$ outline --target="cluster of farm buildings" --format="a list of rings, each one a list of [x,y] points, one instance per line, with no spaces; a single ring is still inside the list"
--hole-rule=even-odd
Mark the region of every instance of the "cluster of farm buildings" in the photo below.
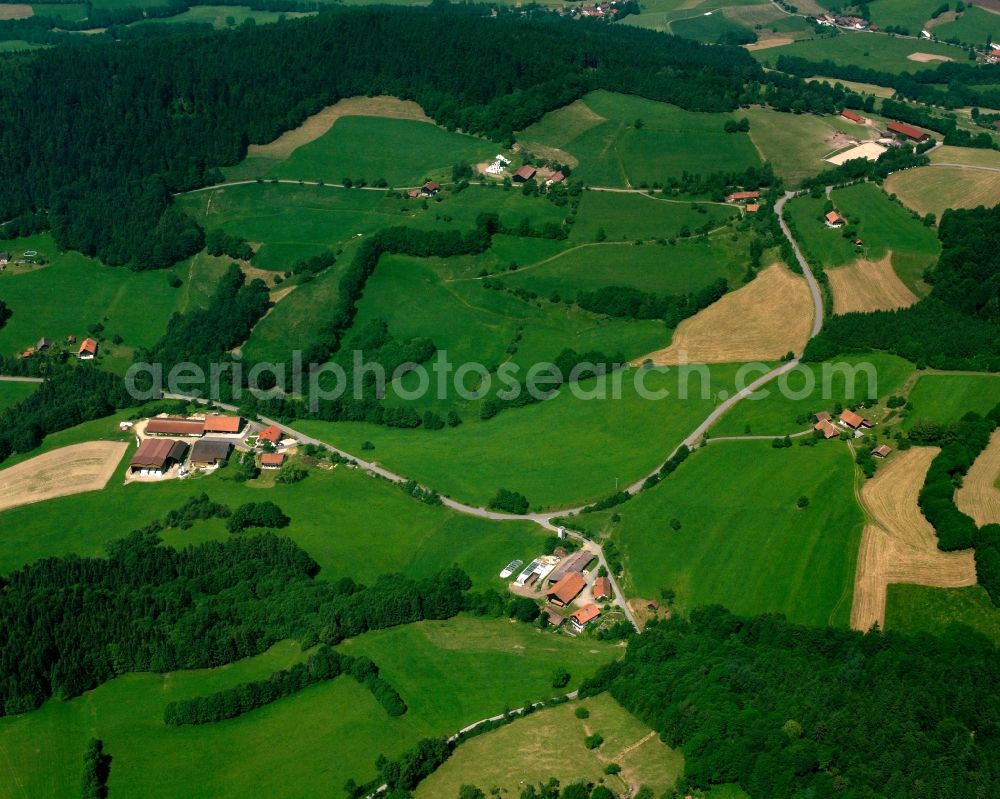
[[[860,437],[868,430],[875,426],[875,422],[849,409],[843,411],[836,421],[828,411],[822,411],[814,415],[816,420],[813,429],[822,434],[824,439],[838,438],[843,431],[849,433],[856,437]],[[886,445],[882,444],[872,450],[871,454],[875,457],[884,458],[891,452],[891,448]]]
[[[129,475],[131,479],[177,477],[182,478],[195,470],[213,470],[233,456],[234,451],[253,452],[261,469],[278,469],[285,463],[287,453],[298,444],[275,425],[259,425],[233,415],[208,414],[201,416],[185,418],[162,415],[135,423],[123,422],[121,428],[133,430],[139,447],[129,462]]]
[[[84,338],[77,347],[77,339],[75,335],[68,335],[65,341],[67,347],[76,348],[76,357],[80,360],[93,360],[98,353],[99,345],[95,338]],[[26,359],[51,351],[55,345],[53,341],[44,335],[35,346],[27,348],[19,354],[19,358]]]
[[[848,149],[826,158],[828,162],[839,165],[851,160],[862,158],[873,161],[878,159],[888,148],[901,146],[904,142],[921,143],[928,141],[931,137],[929,133],[906,123],[897,121],[889,121],[876,140],[860,142]],[[872,121],[853,110],[845,109],[839,114],[842,118],[859,125],[867,125]]]
[[[567,622],[574,633],[581,633],[603,615],[599,603],[613,600],[613,587],[610,579],[590,568],[597,558],[597,554],[585,548],[570,553],[563,547],[557,547],[552,554],[539,556],[522,568],[510,585],[510,591],[531,598],[544,598],[547,603],[546,613],[551,626],[558,628]],[[503,578],[511,577],[522,565],[522,561],[514,561],[499,574]]]
[[[872,25],[869,21],[861,17],[849,15],[841,15],[821,14],[815,17],[816,24],[827,27],[835,27],[850,30],[868,30],[873,32],[878,30],[877,26]]]

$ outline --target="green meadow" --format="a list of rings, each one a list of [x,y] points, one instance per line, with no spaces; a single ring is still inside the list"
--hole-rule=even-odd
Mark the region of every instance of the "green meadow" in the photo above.
[[[336,794],[349,777],[362,782],[375,778],[374,761],[380,752],[394,757],[424,737],[450,734],[463,725],[551,693],[551,674],[556,667],[572,666],[574,686],[621,650],[593,641],[584,646],[569,638],[506,622],[459,617],[445,622],[427,622],[367,635],[342,645],[346,651],[369,654],[410,706],[408,714],[390,719],[367,690],[348,677],[329,681],[232,720],[203,726],[166,727],[161,718],[168,701],[201,695],[253,679],[260,679],[304,657],[296,642],[280,642],[265,654],[218,669],[164,674],[128,674],[70,701],[52,700],[36,712],[0,720],[0,747],[5,754],[2,796],[66,796],[78,792],[83,749],[91,736],[100,738],[113,758],[109,788],[113,795],[158,798],[262,795],[284,797]],[[48,741],[44,754],[36,747],[39,740]]]
[[[986,414],[1000,401],[1000,375],[982,374],[924,374],[919,377],[908,396],[909,401],[913,407],[903,422],[904,429],[909,429],[916,421],[928,419],[943,425],[957,421],[969,411]]]
[[[13,313],[0,332],[0,353],[12,355],[36,344],[43,336],[76,354],[76,345],[65,344],[67,336],[74,335],[80,342],[94,324],[104,325],[98,362],[104,369],[123,370],[131,361],[137,348],[150,346],[160,338],[171,314],[198,303],[205,287],[209,287],[226,266],[207,257],[201,260],[196,270],[186,261],[168,269],[137,273],[122,267],[108,267],[76,252],[59,252],[48,233],[2,243],[15,256],[32,249],[48,262],[43,266],[9,266],[0,276],[0,295]],[[167,281],[174,274],[183,281],[180,287],[172,288]],[[123,343],[116,346],[112,340],[115,335],[121,336]]]
[[[848,225],[839,229],[830,229],[823,219],[826,197],[800,196],[788,204],[786,213],[794,224],[798,241],[809,257],[827,267],[849,264],[863,256],[878,261],[891,251],[893,268],[902,281],[919,296],[928,292],[922,278],[923,272],[936,261],[940,248],[934,227],[926,227],[916,214],[889,198],[881,189],[871,184],[859,184],[833,191],[831,199],[837,211],[848,220]],[[864,242],[860,249],[853,243],[857,237]]]
[[[723,129],[725,121],[739,115],[689,112],[673,106],[632,96],[596,91],[566,107],[551,113],[517,135],[529,151],[556,156],[562,151],[578,162],[573,175],[592,185],[616,187],[639,186],[680,176],[683,172],[706,173],[717,171],[738,171],[761,163],[752,143],[745,134],[726,134]]]
[[[809,114],[786,114],[763,108],[751,108],[745,110],[745,115],[750,121],[750,138],[762,154],[763,158],[771,164],[776,174],[782,177],[793,187],[825,167],[822,159],[833,151],[830,139],[839,132],[857,136],[864,130],[838,116],[820,116]]]
[[[0,411],[13,405],[27,397],[37,389],[38,385],[34,383],[14,382],[4,381],[0,380]]]
[[[360,455],[365,440],[375,445],[365,456],[456,499],[485,505],[501,486],[523,493],[534,506],[557,508],[599,499],[639,479],[657,467],[704,418],[716,403],[719,390],[732,391],[736,366],[715,366],[703,394],[701,379],[692,373],[686,400],[678,396],[685,381],[675,368],[667,372],[628,370],[601,379],[584,381],[579,388],[595,397],[602,386],[607,399],[574,397],[566,387],[548,401],[506,411],[485,422],[460,412],[466,422],[458,427],[436,431],[387,428],[364,423],[305,421],[295,423],[298,430]],[[655,400],[642,397],[635,380],[642,380],[648,392],[668,391],[670,395]],[[621,399],[612,399],[615,381],[621,380]]]
[[[346,177],[355,182],[362,179],[372,182],[383,179],[393,186],[419,185],[429,178],[450,178],[452,164],[466,162],[476,162],[492,158],[498,146],[493,142],[449,131],[427,122],[380,117],[346,116],[338,119],[327,133],[314,141],[297,148],[290,156],[272,169],[268,176],[339,183]]]
[[[882,28],[892,25],[899,26],[909,31],[912,35],[917,36],[925,28],[933,13],[942,3],[937,0],[880,0],[871,9],[871,22]],[[936,26],[935,33],[941,37],[940,26]]]
[[[740,213],[733,206],[720,203],[701,203],[661,199],[648,194],[593,191],[585,191],[582,197],[570,238],[573,243],[594,242],[600,230],[604,231],[609,240],[640,240],[677,238],[685,227],[692,231],[707,225],[715,229],[738,217]]]
[[[912,364],[896,356],[883,353],[869,353],[844,357],[822,364],[803,364],[765,387],[759,394],[760,399],[748,398],[740,402],[711,428],[710,435],[714,437],[753,435],[781,436],[805,430],[813,424],[812,414],[822,410],[832,411],[836,402],[847,406],[874,396],[882,400],[899,391],[913,371]],[[747,384],[760,374],[762,370],[748,374]],[[874,378],[873,386],[869,380],[869,364]],[[840,366],[856,367],[852,378],[850,368],[845,369]]]
[[[995,40],[1000,36],[1000,16],[967,3],[966,10],[955,19],[935,26],[933,31],[935,35],[942,39],[956,38],[962,42],[980,46],[984,46],[988,38]]]
[[[574,520],[592,532],[609,528],[622,553],[628,590],[635,595],[659,600],[661,587],[676,591],[675,608],[684,613],[697,606],[718,603],[739,614],[782,613],[795,623],[846,626],[849,621],[854,573],[864,516],[854,498],[855,469],[849,448],[841,441],[824,442],[813,447],[772,448],[768,442],[716,442],[695,453],[659,485],[612,511],[583,515]],[[810,499],[809,506],[801,510],[795,503],[801,495]],[[680,529],[673,529],[673,519],[680,521]],[[612,512],[621,517],[618,523],[611,519]]]
[[[675,19],[667,25],[668,31],[675,35],[708,43],[717,43],[722,36],[735,34],[746,36],[751,34],[753,29],[730,18],[720,10],[712,12],[702,12],[698,14]]]
[[[888,587],[885,629],[908,633],[922,633],[939,634],[952,624],[960,624],[973,628],[1000,645],[1000,612],[992,603],[984,588],[978,585],[952,589],[903,584],[893,584]]]
[[[461,745],[447,762],[419,786],[415,794],[416,799],[437,799],[441,797],[457,797],[463,784],[474,784],[486,791],[496,787],[514,797],[525,783],[543,783],[554,776],[565,786],[581,780],[597,784],[602,782],[615,792],[623,792],[633,785],[647,785],[658,794],[672,787],[683,772],[683,756],[680,751],[668,748],[641,722],[625,710],[608,693],[542,710],[498,729],[473,738]],[[593,732],[599,732],[605,740],[599,749],[585,748],[584,739]],[[603,768],[612,761],[623,768],[619,775],[605,776]],[[581,706],[589,712],[589,718],[581,719],[574,714]]]
[[[954,60],[965,61],[968,54],[960,48],[924,40],[916,40],[863,32],[851,33],[842,33],[835,36],[802,40],[786,45],[753,51],[754,57],[766,66],[774,67],[780,55],[790,55],[816,61],[829,60],[840,65],[856,65],[872,69],[894,72],[915,71],[934,67],[935,63],[925,64],[912,60],[908,57],[914,53],[938,55]]]
[[[256,10],[246,6],[223,6],[205,5],[203,6],[194,6],[178,15],[169,17],[141,20],[133,25],[162,24],[190,24],[194,23],[209,24],[218,29],[236,27],[252,19],[254,24],[270,24],[286,18],[291,19],[308,15],[301,12],[281,12]]]
[[[270,473],[243,485],[223,478],[225,471],[191,479],[124,485],[124,475],[130,449],[105,489],[13,509],[0,514],[0,575],[43,557],[73,553],[88,556],[102,555],[106,542],[145,525],[204,491],[215,501],[234,507],[247,502],[274,501],[293,521],[281,533],[292,538],[320,564],[323,578],[336,579],[347,575],[364,582],[389,572],[402,572],[416,577],[431,576],[443,567],[457,562],[481,586],[503,587],[497,575],[506,563],[516,558],[527,561],[534,557],[544,536],[540,528],[528,522],[494,523],[418,503],[392,484],[344,466],[331,469],[313,468],[304,481],[291,485],[276,485]],[[84,440],[127,440],[128,435],[119,433],[116,416],[51,436],[39,452]],[[163,536],[166,543],[176,546],[229,536],[221,519],[198,522],[188,530],[169,530]],[[4,463],[8,467],[24,457]]]

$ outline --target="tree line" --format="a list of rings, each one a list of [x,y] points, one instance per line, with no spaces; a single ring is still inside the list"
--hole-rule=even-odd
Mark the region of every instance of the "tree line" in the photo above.
[[[942,250],[936,265],[925,272],[924,279],[933,286],[928,297],[907,309],[838,315],[827,320],[821,332],[807,344],[803,360],[813,362],[826,360],[839,354],[875,349],[895,353],[922,366],[946,369],[999,371],[1000,367],[1000,249],[1000,206],[991,209],[980,207],[972,209],[949,209],[943,214],[938,233]]]
[[[70,699],[126,671],[164,671],[214,667],[259,654],[279,640],[290,638],[333,645],[364,632],[427,619],[449,618],[463,609],[471,580],[456,567],[419,582],[399,575],[385,575],[369,588],[347,579],[332,583],[314,579],[320,567],[291,540],[267,534],[233,537],[179,550],[159,545],[161,540],[153,530],[139,530],[109,544],[107,558],[55,557],[42,559],[0,578],[0,714],[19,714],[36,708],[52,695]]]
[[[237,717],[296,693],[310,686],[345,675],[350,676],[370,690],[391,717],[403,715],[407,709],[405,703],[393,687],[380,676],[378,667],[365,656],[356,657],[342,654],[324,644],[304,662],[274,673],[267,679],[247,682],[204,696],[200,696],[168,703],[164,712],[164,723],[171,726],[208,724]]]
[[[687,793],[719,783],[738,783],[750,796],[774,799],[809,796],[819,799],[846,796],[910,799],[921,796],[956,797],[991,796],[1000,792],[1000,730],[995,723],[1000,703],[995,687],[1000,675],[1000,658],[994,645],[967,627],[952,626],[941,637],[874,632],[865,634],[837,628],[815,629],[793,624],[776,614],[741,618],[718,606],[693,610],[690,620],[650,621],[642,635],[631,638],[624,659],[609,665],[581,687],[582,698],[607,690],[627,709],[658,732],[666,745],[684,750],[685,771],[677,790]]]
[[[634,319],[662,319],[668,328],[675,328],[680,322],[712,304],[728,292],[728,281],[724,278],[718,278],[707,286],[694,292],[678,295],[660,295],[625,286],[610,286],[577,294],[575,303],[585,310],[610,316]]]

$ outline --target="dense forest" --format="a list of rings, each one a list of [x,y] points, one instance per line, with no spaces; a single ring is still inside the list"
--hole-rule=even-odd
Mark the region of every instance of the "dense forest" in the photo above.
[[[389,94],[416,101],[440,124],[504,141],[543,115],[597,88],[636,94],[693,110],[724,111],[752,101],[763,101],[782,111],[834,112],[843,103],[844,91],[778,73],[766,73],[743,48],[706,45],[629,26],[584,25],[550,16],[502,14],[492,19],[486,6],[336,9],[312,17],[232,31],[199,32],[81,47],[62,47],[0,60],[0,117],[9,123],[0,146],[0,220],[36,219],[45,212],[56,242],[111,263],[142,270],[162,266],[194,253],[204,245],[204,233],[191,219],[170,206],[170,194],[219,179],[216,167],[241,161],[249,143],[265,143],[330,103],[353,95]],[[432,43],[434,58],[413,58]]]
[[[1000,676],[1000,658],[995,646],[967,628],[952,627],[940,638],[801,627],[771,614],[744,620],[717,606],[695,610],[690,619],[651,623],[642,635],[630,640],[625,658],[607,667],[580,689],[583,697],[608,689],[616,700],[660,733],[667,745],[684,749],[686,785],[693,787],[736,782],[753,797],[780,799],[787,797],[884,797],[888,799],[974,798],[1000,795],[1000,696],[995,689]]]
[[[0,715],[32,711],[52,695],[69,698],[127,671],[166,671],[217,666],[260,653],[279,640],[291,638],[334,645],[363,632],[431,618],[448,618],[463,609],[471,582],[463,572],[452,568],[429,580],[414,581],[399,575],[384,576],[368,589],[347,579],[332,583],[314,580],[319,566],[291,540],[266,534],[205,543],[182,550],[161,546],[157,533],[143,529],[110,544],[108,558],[82,558],[74,555],[39,560],[0,579]]]
[[[803,358],[807,361],[823,361],[842,353],[861,352],[872,349],[893,352],[918,364],[936,368],[999,371],[1000,367],[1000,207],[948,210],[943,214],[939,230],[942,251],[936,266],[927,271],[924,279],[933,285],[929,297],[903,310],[845,314],[827,319],[822,331],[808,343]]]

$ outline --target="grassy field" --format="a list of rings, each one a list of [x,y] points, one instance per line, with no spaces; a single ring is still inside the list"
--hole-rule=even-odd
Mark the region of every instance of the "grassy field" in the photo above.
[[[856,381],[848,380],[842,371],[836,370],[825,364],[804,364],[784,378],[766,387],[768,395],[758,400],[748,399],[740,403],[720,420],[709,432],[713,437],[745,435],[785,435],[806,429],[814,420],[798,421],[803,417],[821,410],[831,410],[838,401],[845,405],[852,403],[851,384],[855,401],[873,394],[883,399],[898,391],[913,370],[913,365],[897,356],[879,353],[838,358],[833,364],[859,365],[870,364],[874,369],[876,376],[876,386],[869,388],[866,374],[859,369]]]
[[[938,218],[949,208],[973,208],[980,205],[991,207],[1000,202],[1000,172],[959,167],[929,166],[895,173],[886,180],[886,190],[897,195],[901,202],[920,214],[934,213]]]
[[[178,24],[203,23],[211,24],[215,29],[232,28],[241,25],[251,18],[255,24],[270,24],[286,18],[290,19],[309,15],[301,12],[279,12],[255,10],[247,6],[221,6],[206,5],[195,6],[176,16],[138,21],[135,25],[158,24]]]
[[[780,55],[791,55],[816,61],[829,60],[840,65],[856,65],[868,68],[893,72],[912,71],[934,67],[935,63],[922,64],[909,58],[912,53],[923,53],[942,56],[962,62],[966,61],[966,53],[962,49],[925,40],[920,41],[860,32],[856,33],[841,33],[837,36],[802,40],[783,46],[753,51],[753,56],[767,66],[775,66]]]
[[[429,178],[449,178],[452,164],[485,160],[495,155],[497,145],[492,142],[448,131],[429,123],[410,120],[375,117],[351,116],[338,119],[329,131],[318,139],[295,150],[289,158],[272,169],[269,176],[340,183],[344,177],[371,182],[382,179],[395,186],[419,185]]]
[[[834,190],[831,199],[836,208],[850,223],[841,229],[830,229],[822,218],[826,198],[799,197],[788,204],[787,214],[795,226],[799,242],[809,256],[828,268],[852,263],[862,256],[878,261],[891,251],[893,268],[906,286],[919,296],[926,294],[928,289],[922,280],[923,271],[936,260],[940,248],[934,229],[926,226],[907,209],[889,199],[883,191],[870,183]],[[859,237],[864,243],[860,249],[853,243]]]
[[[968,4],[966,10],[955,19],[935,26],[933,30],[934,34],[942,39],[956,38],[962,42],[980,46],[984,46],[989,37],[993,39],[1000,37],[1000,15],[982,9]]]
[[[225,263],[205,258],[195,268],[187,261],[168,269],[136,273],[124,268],[107,267],[76,252],[60,253],[48,233],[3,243],[4,247],[16,256],[33,249],[48,262],[45,266],[9,266],[0,276],[0,295],[14,313],[0,332],[0,351],[8,356],[35,345],[44,335],[61,347],[70,334],[82,341],[91,326],[99,323],[104,325],[99,362],[105,369],[123,369],[131,362],[136,348],[150,346],[162,335],[171,314],[197,303],[225,267]],[[167,284],[170,275],[176,275],[184,282],[178,289]],[[114,335],[120,335],[124,343],[116,346],[111,342]]]
[[[453,497],[478,503],[489,502],[500,486],[521,492],[536,506],[559,507],[602,497],[650,472],[694,429],[716,403],[719,390],[733,391],[734,366],[714,366],[708,398],[702,398],[699,378],[691,378],[689,399],[679,399],[679,371],[641,373],[649,390],[667,389],[671,396],[657,400],[640,397],[634,382],[637,370],[622,372],[621,400],[613,399],[612,377],[605,378],[608,399],[579,399],[565,389],[553,400],[505,412],[484,423],[470,417],[460,427],[438,431],[393,429],[360,423],[299,422],[296,426],[308,434],[359,454],[362,441],[371,441],[375,447],[368,457]],[[595,389],[594,380],[583,385],[585,390]]]
[[[767,161],[771,163],[776,173],[793,186],[824,168],[822,159],[833,151],[832,137],[841,132],[856,137],[867,137],[867,130],[837,116],[795,115],[778,113],[765,108],[750,108],[745,112],[750,122],[750,137]]]
[[[167,701],[204,694],[250,679],[259,679],[303,657],[295,642],[280,643],[261,656],[211,671],[126,675],[69,702],[52,701],[39,710],[20,717],[0,719],[0,745],[5,754],[0,796],[68,796],[78,790],[83,750],[89,737],[100,737],[113,758],[109,788],[116,795],[158,798],[257,795],[283,797],[324,795],[340,788],[349,777],[362,781],[375,777],[374,762],[380,751],[394,757],[424,736],[449,734],[460,726],[513,705],[551,694],[550,676],[555,667],[575,663],[574,684],[615,655],[619,650],[589,641],[586,649],[570,639],[501,621],[460,618],[445,622],[424,623],[362,638],[344,645],[349,651],[370,653],[382,667],[382,674],[402,693],[411,708],[406,715],[391,720],[366,689],[345,677],[322,684],[241,717],[217,724],[168,728],[161,719]],[[398,667],[405,650],[406,668]]]
[[[1000,376],[971,374],[955,375],[926,374],[920,376],[907,397],[914,407],[902,424],[908,430],[916,421],[926,419],[945,425],[958,420],[969,411],[984,414],[1000,401]]]
[[[181,505],[188,497],[205,492],[214,500],[235,507],[246,502],[272,500],[293,520],[284,533],[296,541],[321,565],[323,578],[336,579],[345,575],[367,582],[386,572],[399,571],[415,576],[429,576],[454,562],[466,569],[478,585],[503,586],[497,574],[509,560],[534,558],[544,534],[532,523],[494,523],[419,504],[389,484],[345,467],[312,470],[306,480],[293,485],[275,485],[271,475],[243,485],[214,476],[152,484],[122,484],[128,454],[105,490],[48,501],[0,513],[0,575],[42,557],[67,554],[101,555],[106,541],[123,536]],[[88,423],[48,438],[45,446],[30,455],[83,440],[124,440],[114,418]],[[166,543],[178,546],[229,536],[221,519],[200,522],[187,531],[172,530],[165,534]],[[117,510],[111,516],[104,510],[111,505]],[[66,524],[67,518],[75,520],[70,529]],[[22,458],[5,462],[9,467]]]
[[[34,383],[12,382],[0,381],[0,411],[13,405],[27,397],[37,389],[38,385]]]
[[[73,21],[85,19],[87,16],[87,6],[83,3],[31,3],[35,16],[43,16],[47,17],[68,19]]]
[[[573,702],[537,712],[512,724],[474,738],[459,747],[454,755],[436,772],[421,784],[415,794],[416,799],[437,799],[441,797],[457,797],[462,784],[474,784],[488,793],[493,787],[515,796],[526,783],[541,783],[554,776],[564,785],[583,780],[596,784],[602,782],[618,794],[632,785],[648,785],[657,795],[671,787],[683,771],[683,754],[665,746],[651,730],[626,711],[607,693],[578,702]],[[584,745],[584,738],[595,731],[604,737],[603,746],[589,751]],[[602,768],[611,761],[623,767],[621,774],[606,777]],[[589,719],[578,719],[574,713],[581,706],[589,711]],[[637,747],[621,756],[631,746]]]
[[[938,635],[952,624],[968,625],[1000,645],[1000,611],[994,606],[985,590],[979,585],[962,588],[940,588],[903,584],[889,585],[886,609],[886,629],[909,633],[925,632]]]
[[[816,625],[847,625],[850,617],[852,588],[863,517],[854,497],[854,462],[846,445],[836,440],[811,447],[773,448],[766,442],[717,442],[696,453],[660,485],[616,509],[620,522],[609,521],[610,512],[582,515],[578,520],[590,530],[610,527],[624,555],[626,583],[634,594],[659,600],[661,587],[676,590],[676,608],[683,612],[704,604],[719,603],[740,614],[783,612],[791,621]],[[811,501],[805,510],[795,507],[800,495]],[[682,528],[674,531],[668,522],[678,519]]]
[[[761,163],[752,144],[744,134],[725,134],[722,126],[734,115],[688,112],[673,106],[636,97],[596,91],[567,107],[551,113],[518,135],[529,151],[555,155],[553,148],[564,151],[579,164],[574,174],[592,185],[635,186],[680,176],[682,172],[705,173],[722,170],[737,171]]]
[[[719,203],[698,203],[656,199],[648,195],[593,191],[586,191],[580,203],[570,240],[575,243],[594,242],[599,230],[603,229],[610,240],[640,240],[677,238],[684,226],[693,231],[707,224],[716,229],[740,214],[733,206]]]
[[[882,28],[892,25],[903,27],[913,35],[919,35],[920,31],[925,28],[933,12],[942,4],[936,0],[880,0],[871,11],[871,22]]]
[[[689,11],[687,16],[675,19],[666,25],[667,31],[683,37],[709,43],[717,43],[723,35],[734,34],[747,35],[752,33],[752,28],[728,17],[725,13],[717,12],[702,12],[692,16]]]

